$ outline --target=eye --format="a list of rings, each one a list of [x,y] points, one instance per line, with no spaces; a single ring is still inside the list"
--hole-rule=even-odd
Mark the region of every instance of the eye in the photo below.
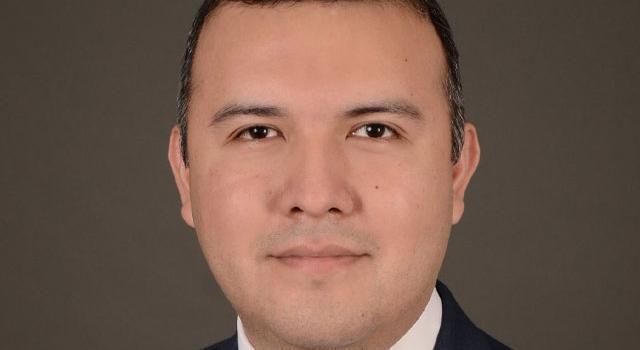
[[[271,138],[279,135],[279,132],[273,128],[261,125],[255,125],[244,129],[240,131],[235,138],[236,138],[248,141],[253,141],[261,139]]]
[[[351,132],[351,136],[352,135],[360,137],[380,139],[386,139],[398,137],[398,133],[392,128],[383,124],[375,123],[369,123],[361,126],[354,131]]]

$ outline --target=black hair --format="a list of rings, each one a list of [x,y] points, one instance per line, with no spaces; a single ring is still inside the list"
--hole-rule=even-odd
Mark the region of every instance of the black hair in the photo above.
[[[443,84],[448,98],[451,117],[451,126],[452,144],[451,159],[454,163],[458,161],[464,141],[464,125],[465,121],[461,75],[459,64],[459,54],[452,36],[452,30],[442,9],[436,0],[401,0],[401,4],[408,5],[419,15],[432,23],[444,48],[447,65],[447,76]],[[181,136],[181,150],[184,163],[188,166],[187,138],[187,116],[192,86],[192,67],[200,33],[209,15],[223,3],[238,2],[248,5],[273,6],[283,3],[296,3],[304,0],[205,0],[200,7],[193,22],[188,38],[180,75],[180,88],[178,98],[178,108],[177,123],[179,127]],[[306,0],[307,1],[335,2],[349,0]],[[363,1],[376,1],[374,0],[359,0]]]

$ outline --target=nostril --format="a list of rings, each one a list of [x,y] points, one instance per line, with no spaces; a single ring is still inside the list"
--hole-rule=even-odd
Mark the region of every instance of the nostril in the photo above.
[[[331,208],[330,208],[328,212],[330,213],[337,214],[342,213],[342,211],[340,209],[333,207]],[[302,209],[296,206],[297,207],[293,207],[291,210],[292,213],[300,213],[304,212]]]

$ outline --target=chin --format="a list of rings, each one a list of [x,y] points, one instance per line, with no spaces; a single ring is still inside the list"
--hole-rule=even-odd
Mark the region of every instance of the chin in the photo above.
[[[362,323],[362,318],[348,325],[336,320],[327,320],[322,323],[312,321],[304,324],[296,323],[274,325],[274,334],[287,343],[295,346],[299,348],[312,349],[330,349],[343,348],[361,342],[365,339],[372,333],[374,329],[370,323]]]
[[[311,304],[292,303],[284,307],[275,308],[268,313],[267,322],[274,335],[287,343],[301,348],[316,349],[332,349],[345,347],[360,342],[372,334],[375,329],[375,316],[371,310],[351,302],[347,304],[341,303],[322,303],[317,300]]]

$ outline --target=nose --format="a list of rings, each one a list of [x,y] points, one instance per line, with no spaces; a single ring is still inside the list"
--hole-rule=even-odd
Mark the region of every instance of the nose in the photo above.
[[[278,206],[285,215],[296,218],[307,216],[314,219],[341,217],[350,215],[361,205],[354,189],[351,185],[355,179],[349,177],[349,163],[339,145],[333,144],[329,141],[322,142],[315,139],[291,147],[285,171],[284,181]]]

